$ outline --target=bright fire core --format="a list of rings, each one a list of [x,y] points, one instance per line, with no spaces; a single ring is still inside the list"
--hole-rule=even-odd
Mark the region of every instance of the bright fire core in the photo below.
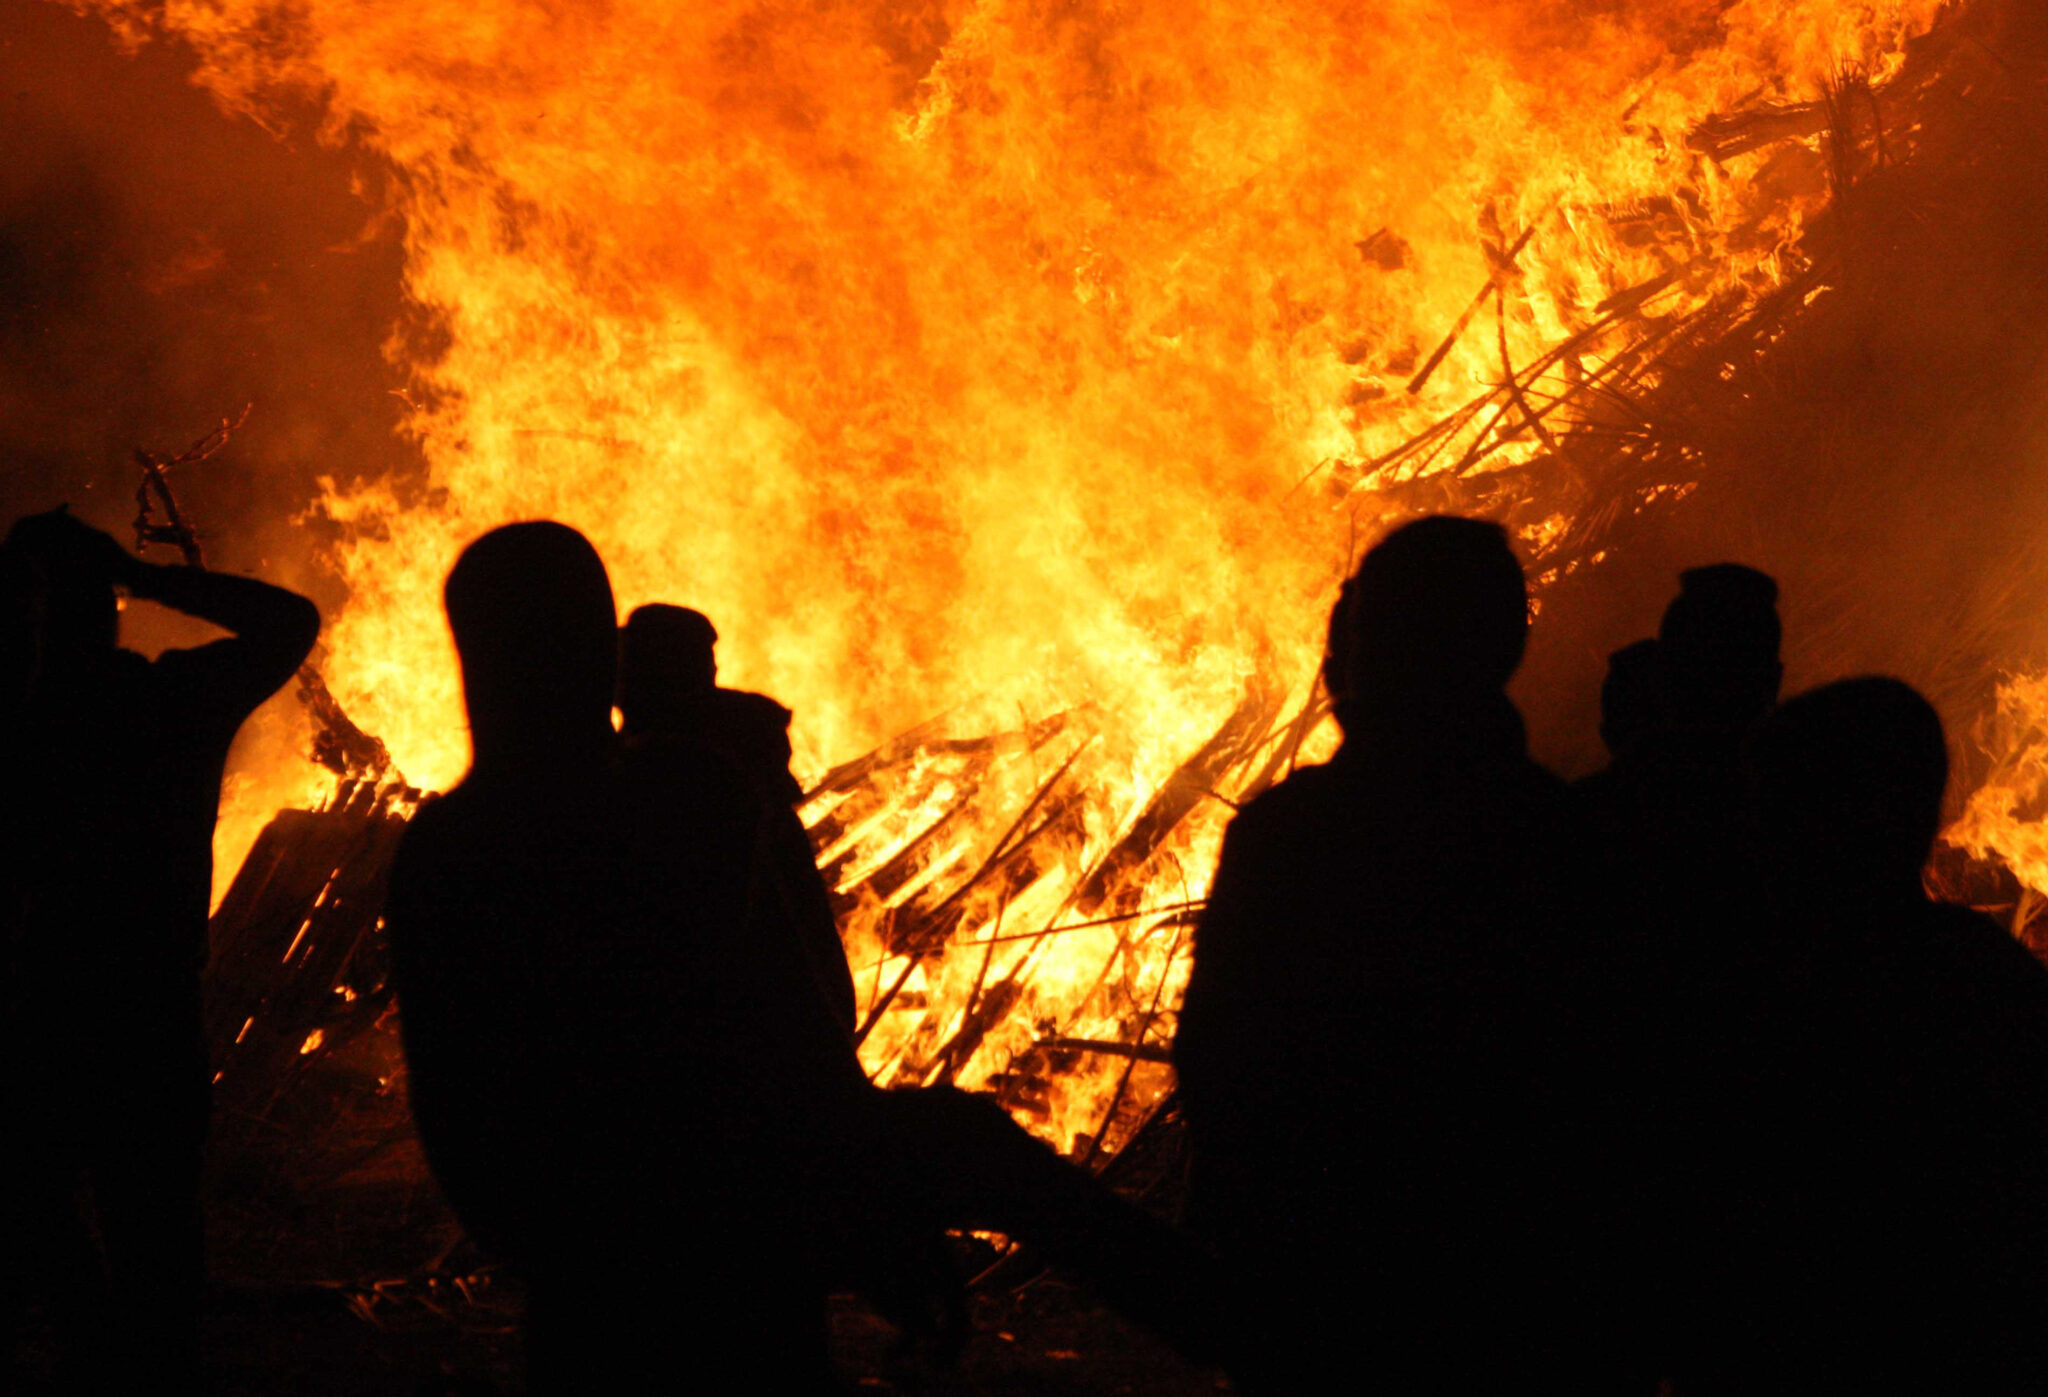
[[[1940,8],[1934,0],[1387,0],[1366,3],[965,0],[541,3],[511,0],[172,0],[163,6],[93,5],[136,41],[168,31],[195,46],[204,83],[230,108],[265,113],[286,93],[319,100],[329,136],[378,151],[405,231],[408,293],[434,331],[392,340],[409,371],[429,479],[329,494],[350,602],[331,622],[326,672],[337,696],[416,784],[445,788],[467,761],[457,672],[439,607],[439,584],[463,544],[503,521],[551,516],[587,532],[610,565],[622,606],[674,600],[715,618],[724,682],[769,691],[796,709],[800,771],[811,775],[936,712],[959,711],[962,732],[1015,734],[986,753],[931,752],[898,768],[888,791],[823,796],[805,817],[835,821],[824,855],[850,900],[846,934],[873,1026],[863,1055],[885,1079],[991,1081],[1048,1039],[1163,1043],[1184,970],[1185,917],[1168,912],[1034,940],[998,938],[1200,900],[1230,799],[1269,758],[1271,743],[1214,772],[1227,786],[1116,886],[1083,886],[1168,780],[1264,687],[1283,721],[1306,701],[1328,604],[1355,537],[1374,529],[1378,456],[1596,320],[1612,296],[1656,283],[1675,312],[1731,289],[1768,290],[1826,188],[1819,138],[1714,158],[1691,138],[1713,114],[1811,101],[1850,68],[1881,78]],[[1027,1114],[1062,1146],[1095,1132],[1132,1059],[1085,1054]],[[943,953],[906,954],[898,925],[1053,818],[1067,821],[955,911]],[[960,1032],[1003,984],[1016,985],[987,1033]],[[1535,436],[1498,459],[1534,457]]]

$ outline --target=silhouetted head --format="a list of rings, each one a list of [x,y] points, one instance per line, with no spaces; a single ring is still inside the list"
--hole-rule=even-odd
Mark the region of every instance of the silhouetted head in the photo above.
[[[1367,553],[1333,610],[1324,672],[1340,720],[1348,731],[1399,715],[1421,714],[1501,697],[1524,653],[1528,624],[1527,595],[1521,567],[1498,524],[1438,515],[1402,526]]]
[[[1600,735],[1611,754],[1619,758],[1637,746],[1658,725],[1661,682],[1659,641],[1645,638],[1612,653],[1608,658],[1608,668],[1600,696],[1601,714]]]
[[[1681,592],[1665,611],[1659,633],[1665,720],[1678,727],[1739,735],[1750,730],[1775,704],[1783,674],[1779,656],[1781,627],[1776,608],[1778,586],[1769,575],[1738,564],[1726,563],[1688,570],[1681,575]]]
[[[45,653],[58,657],[76,657],[114,650],[118,641],[119,610],[110,548],[118,555],[120,546],[62,508],[25,517],[14,523],[5,543],[41,577]]]
[[[674,605],[655,603],[636,608],[621,631],[618,703],[627,733],[661,730],[688,721],[687,715],[716,687],[715,628],[703,613]]]
[[[1943,728],[1933,708],[1913,688],[1893,678],[1870,677],[1835,682],[1785,703],[1757,733],[1752,750],[1757,779],[1758,827],[1770,862],[1790,884],[1828,897],[1917,896],[1921,872],[1937,832],[1949,767]]]
[[[461,663],[476,767],[493,769],[569,765],[602,759],[610,744],[617,647],[615,605],[605,568],[591,544],[577,531],[552,521],[507,525],[484,535],[464,551],[446,582],[444,597]]]

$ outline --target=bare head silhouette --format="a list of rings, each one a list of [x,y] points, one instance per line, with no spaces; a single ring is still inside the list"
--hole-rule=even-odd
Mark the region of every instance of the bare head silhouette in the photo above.
[[[18,519],[8,534],[7,545],[41,578],[43,633],[47,653],[55,657],[110,651],[117,645],[119,613],[114,583],[131,560],[110,538],[73,517],[66,507]]]
[[[635,609],[620,634],[620,663],[618,704],[628,733],[664,728],[715,687],[717,670],[714,649],[718,634],[709,619],[699,611],[658,602]]]
[[[601,759],[611,739],[610,717],[617,663],[616,611],[607,573],[595,550],[580,533],[557,522],[511,524],[491,531],[466,548],[446,582],[444,597],[462,668],[476,767],[494,769],[566,764]]]
[[[1665,612],[1659,632],[1665,720],[1683,727],[1741,735],[1760,721],[1777,698],[1783,672],[1779,657],[1781,627],[1776,608],[1778,588],[1771,576],[1740,564],[1722,563],[1681,573],[1681,591]]]
[[[1602,686],[1600,736],[1611,753],[1618,757],[1636,747],[1658,724],[1661,681],[1659,641],[1645,638],[1612,653],[1608,658],[1608,670]]]
[[[1325,676],[1345,728],[1397,714],[1410,714],[1500,696],[1522,659],[1528,628],[1527,594],[1522,569],[1498,524],[1449,516],[1431,516],[1402,526],[1369,551],[1345,587],[1332,614]]]
[[[1787,702],[1758,732],[1754,745],[1760,830],[1769,856],[1789,877],[1833,895],[1917,896],[1920,874],[1937,832],[1949,765],[1942,723],[1932,707],[1913,688],[1894,678],[1870,677],[1837,681]]]

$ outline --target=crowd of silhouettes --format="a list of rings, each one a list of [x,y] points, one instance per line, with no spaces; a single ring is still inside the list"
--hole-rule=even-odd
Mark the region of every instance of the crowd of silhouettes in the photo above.
[[[1608,768],[1570,786],[1533,761],[1508,685],[1524,655],[1531,613],[1522,567],[1498,525],[1436,516],[1398,527],[1367,553],[1332,610],[1323,676],[1343,745],[1248,803],[1229,825],[1172,1047],[1191,1155],[1184,1218],[1169,1225],[1051,1153],[987,1099],[946,1088],[879,1091],[860,1068],[853,982],[798,808],[786,707],[719,684],[711,620],[678,605],[642,606],[620,627],[605,566],[580,533],[547,521],[497,528],[467,548],[445,584],[474,748],[468,775],[418,812],[401,843],[386,910],[416,1124],[431,1167],[466,1230],[525,1282],[531,1391],[832,1391],[825,1299],[852,1289],[938,1353],[958,1349],[967,1309],[948,1230],[1004,1231],[1248,1393],[1318,1393],[1340,1383],[1399,1393],[2020,1393],[2048,1379],[2048,972],[1989,917],[1931,900],[1922,885],[1949,771],[1935,711],[1896,679],[1846,679],[1783,703],[1776,584],[1735,563],[1686,571],[1656,635],[1614,653],[1600,703]],[[198,1009],[218,783],[237,726],[305,660],[320,621],[304,599],[247,578],[147,565],[62,511],[21,520],[0,549],[0,691],[14,792],[0,877],[10,1064],[7,1304],[47,1313],[73,1390],[134,1392],[198,1379],[199,1169],[209,1091]],[[218,624],[231,638],[149,661],[117,646],[117,589]]]

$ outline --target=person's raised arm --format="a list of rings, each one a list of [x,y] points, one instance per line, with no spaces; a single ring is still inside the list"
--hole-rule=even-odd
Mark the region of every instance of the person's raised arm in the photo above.
[[[322,622],[314,603],[292,592],[255,579],[182,566],[153,565],[136,560],[121,579],[132,595],[211,623],[231,632],[231,638],[177,654],[174,661],[215,697],[248,711],[283,686],[311,652]]]

